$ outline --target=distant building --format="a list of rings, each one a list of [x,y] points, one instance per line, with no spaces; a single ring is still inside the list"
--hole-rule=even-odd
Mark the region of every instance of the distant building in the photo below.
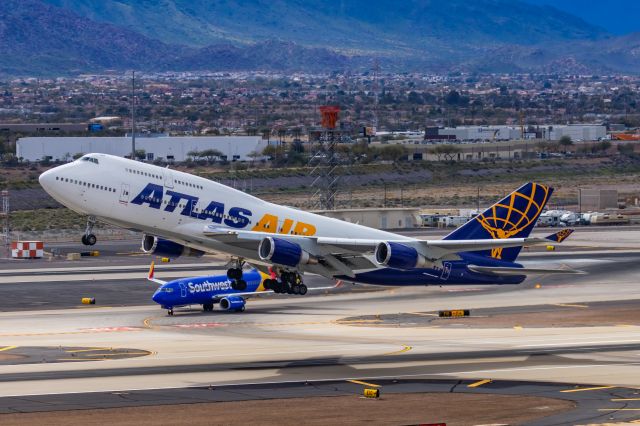
[[[574,124],[569,125],[562,125],[548,126],[548,137],[545,139],[552,140],[558,140],[565,136],[569,136],[574,141],[595,141],[603,139],[607,136],[606,130],[606,126],[602,125]]]
[[[579,201],[580,205],[580,209],[582,212],[595,211],[601,211],[609,209],[618,209],[618,191],[614,189],[580,189]]]
[[[252,159],[247,155],[254,151],[261,152],[268,143],[259,136],[174,137],[163,136],[159,137],[136,137],[136,149],[145,151],[146,161],[162,160],[167,161],[183,161],[187,159],[187,154],[192,151],[203,151],[209,149],[219,150],[228,161],[246,161]],[[73,155],[81,153],[104,153],[123,157],[131,155],[131,139],[127,137],[27,137],[16,140],[16,157],[31,161],[38,161],[48,158],[54,161],[69,161]]]
[[[427,128],[424,135],[424,140],[437,141],[457,141],[470,142],[493,141],[507,141],[529,139],[558,140],[564,136],[568,136],[575,141],[596,141],[605,138],[607,134],[606,126],[593,124],[572,124],[568,125],[525,126],[524,136],[520,126],[497,125],[491,126],[465,126],[440,128],[432,127]]]
[[[402,208],[371,208],[351,209],[331,210],[313,211],[315,213],[345,221],[350,223],[354,223],[378,229],[401,229],[414,228],[422,225],[422,220],[420,217],[418,208]]]

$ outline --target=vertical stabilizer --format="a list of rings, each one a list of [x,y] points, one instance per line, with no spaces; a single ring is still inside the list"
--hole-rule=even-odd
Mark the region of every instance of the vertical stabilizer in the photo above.
[[[492,239],[525,238],[529,236],[552,193],[553,188],[533,182],[529,182],[516,190],[474,218],[446,236],[444,240],[469,240]],[[511,262],[515,261],[522,247],[514,247],[512,248],[500,248],[475,252],[475,254]]]

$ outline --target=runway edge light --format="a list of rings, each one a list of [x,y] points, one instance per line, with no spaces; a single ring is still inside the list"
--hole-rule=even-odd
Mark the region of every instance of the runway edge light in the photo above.
[[[95,298],[87,297],[81,299],[82,304],[89,305],[93,305],[96,303]]]
[[[380,396],[380,391],[379,389],[365,388],[364,391],[364,396],[367,398],[379,398]]]

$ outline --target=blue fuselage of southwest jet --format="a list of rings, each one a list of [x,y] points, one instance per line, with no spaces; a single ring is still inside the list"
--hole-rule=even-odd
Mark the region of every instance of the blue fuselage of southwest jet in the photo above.
[[[181,306],[214,303],[227,296],[232,296],[235,294],[261,291],[263,278],[258,271],[243,272],[243,278],[247,284],[247,288],[241,292],[233,289],[231,285],[233,283],[224,275],[195,277],[180,279],[168,282],[157,289],[152,298],[154,302],[158,303],[164,308],[171,308]]]

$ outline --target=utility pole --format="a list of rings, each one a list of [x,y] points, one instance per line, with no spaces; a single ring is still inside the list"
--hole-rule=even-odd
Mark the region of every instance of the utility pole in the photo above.
[[[9,216],[10,212],[9,199],[9,190],[2,190],[0,193],[1,201],[1,205],[0,216],[2,219],[2,237],[4,241],[4,245],[8,253],[9,252],[10,240],[10,227]]]
[[[132,130],[132,135],[131,140],[132,146],[131,159],[134,160],[136,159],[135,132],[136,134],[135,117],[135,71],[132,71],[132,91],[131,108]]]

